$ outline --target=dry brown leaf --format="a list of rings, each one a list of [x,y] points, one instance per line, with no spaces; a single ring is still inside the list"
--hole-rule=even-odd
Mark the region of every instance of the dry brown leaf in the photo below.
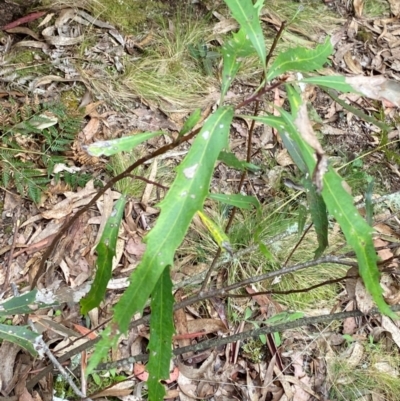
[[[293,392],[291,387],[287,381],[285,379],[285,375],[280,371],[279,367],[275,364],[274,368],[274,372],[276,376],[276,380],[280,382],[282,386],[284,393],[284,395],[288,398],[286,399],[292,400],[293,398]]]
[[[345,82],[349,84],[352,88],[366,96],[373,99],[383,101],[389,102],[393,105],[400,107],[400,83],[393,80],[388,79],[383,76],[374,76],[370,77],[364,76],[356,76],[352,77],[346,77]]]
[[[367,292],[361,278],[358,278],[357,281],[355,290],[355,294],[358,308],[359,309],[364,313],[366,313],[374,307],[375,305],[371,295]]]
[[[359,364],[362,360],[364,355],[364,347],[358,342],[354,342],[352,345],[350,352],[350,357],[349,355],[348,358],[346,354],[346,363],[351,367],[355,367],[354,368],[359,365]]]
[[[155,185],[151,183],[147,183],[142,197],[142,202],[146,207],[149,202],[154,186]],[[148,179],[153,182],[156,178],[158,169],[158,164],[157,159],[156,157],[153,161]]]
[[[86,143],[89,143],[96,134],[98,131],[100,127],[100,119],[98,118],[91,118],[88,123],[83,129],[82,132]]]
[[[345,319],[344,318],[343,327],[343,334],[349,334],[351,335],[355,333],[358,327],[358,325],[355,318],[354,317],[350,317]],[[351,300],[347,305],[345,309],[345,311],[355,310],[354,309],[354,300]],[[355,283],[356,285],[356,280]]]
[[[356,17],[360,18],[362,17],[362,13],[364,5],[364,0],[353,0],[353,6],[355,13]]]
[[[288,152],[286,148],[279,151],[275,158],[277,163],[281,166],[285,167],[291,165],[295,164],[294,163]]]
[[[361,74],[363,73],[363,69],[359,61],[354,57],[353,56],[349,50],[348,52],[344,54],[344,60],[347,66],[353,74]]]
[[[128,380],[121,382],[117,383],[98,393],[94,395],[91,395],[90,398],[95,399],[102,397],[123,397],[128,395],[132,393],[135,382],[134,380]]]
[[[0,377],[2,386],[1,390],[5,390],[11,381],[13,377],[15,360],[18,353],[21,349],[19,346],[13,343],[3,340],[0,347]]]
[[[176,333],[179,335],[185,335],[189,333],[188,324],[186,313],[184,309],[179,309],[174,312],[174,320]],[[177,340],[179,346],[182,347],[187,346],[191,344],[191,340],[188,338],[181,338]],[[183,290],[179,289],[175,294],[175,302],[181,302],[183,295]],[[182,356],[185,359],[193,355],[193,351]]]
[[[51,209],[46,211],[43,211],[41,214],[43,218],[51,220],[54,219],[58,220],[68,215],[72,212],[73,206],[68,199],[67,201],[63,201],[56,205]]]
[[[381,320],[381,324],[384,329],[390,333],[394,342],[395,342],[399,349],[400,349],[400,330],[398,326],[388,317],[386,316],[382,316]]]
[[[39,48],[43,50],[47,50],[49,47],[49,45],[47,43],[39,41],[28,40],[24,40],[24,41],[17,42],[14,46],[15,47],[26,47]]]
[[[216,333],[219,332],[226,333],[227,329],[224,324],[221,320],[213,319],[195,319],[187,321],[188,329],[188,333],[199,332],[204,332],[204,334]]]
[[[26,27],[21,27],[22,26],[18,27],[12,28],[6,30],[8,34],[9,33],[13,33],[18,34],[18,33],[27,35],[32,36],[35,40],[40,42],[40,36],[30,29]]]
[[[315,150],[317,158],[317,164],[314,171],[313,176],[313,181],[316,187],[318,192],[322,192],[323,182],[323,176],[327,170],[328,162],[323,149],[315,134],[308,116],[308,114],[306,102],[303,102],[299,108],[297,116],[294,122],[298,130],[305,141]]]
[[[390,9],[393,15],[397,17],[400,13],[400,0],[388,0],[390,5]]]
[[[21,394],[19,395],[18,400],[19,401],[33,401],[33,399],[31,395],[26,388],[25,388]]]

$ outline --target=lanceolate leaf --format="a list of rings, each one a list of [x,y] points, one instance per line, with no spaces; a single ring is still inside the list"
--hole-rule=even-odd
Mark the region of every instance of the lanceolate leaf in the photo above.
[[[221,94],[222,99],[231,85],[240,67],[241,63],[238,59],[253,54],[255,51],[245,31],[242,27],[238,32],[233,34],[232,38],[225,43],[222,47],[223,63],[222,77]]]
[[[209,198],[229,205],[244,209],[250,209],[254,207],[258,210],[260,210],[260,204],[257,198],[251,196],[247,196],[239,194],[228,195],[224,194],[209,194]]]
[[[81,309],[82,314],[85,314],[95,307],[99,306],[100,302],[104,299],[106,288],[112,274],[112,262],[116,252],[116,244],[120,225],[126,201],[126,196],[121,196],[114,207],[110,216],[107,221],[100,241],[96,248],[97,254],[97,268],[95,278],[92,286],[87,296],[81,300]]]
[[[52,306],[60,305],[55,294],[51,291],[41,290],[34,289],[34,290],[19,296],[10,299],[0,304],[0,316],[14,315],[17,314],[31,313],[33,310],[43,308],[48,308]]]
[[[331,88],[341,92],[346,93],[356,92],[345,80],[345,76],[317,76],[313,77],[308,77],[301,80],[300,82],[302,82],[325,87]]]
[[[270,68],[269,68],[267,76],[267,82],[278,76],[288,71],[310,72],[322,68],[324,64],[328,61],[328,57],[332,54],[333,48],[329,36],[325,42],[314,49],[309,49],[302,47],[291,49],[288,50],[279,54]]]
[[[382,289],[379,282],[379,272],[376,262],[377,258],[372,240],[371,228],[360,215],[354,205],[352,198],[347,192],[342,184],[342,178],[331,168],[326,172],[323,178],[323,184],[322,196],[330,214],[334,216],[342,229],[347,241],[353,248],[357,256],[360,274],[368,291],[370,292],[374,300],[381,312],[391,317],[395,318],[396,316],[385,302],[382,293]],[[296,115],[293,116],[281,109],[281,117],[273,118],[271,116],[263,117],[257,117],[256,120],[262,122],[265,118],[265,123],[274,126],[280,132],[286,132],[297,145],[299,152],[307,167],[308,173],[311,177],[316,165],[313,149],[303,140],[294,123]]]
[[[231,11],[233,16],[239,23],[241,27],[245,32],[257,53],[264,68],[266,68],[266,49],[264,37],[259,18],[258,11],[253,5],[251,0],[225,0],[225,2]]]
[[[241,171],[247,170],[251,172],[256,172],[261,170],[261,168],[255,164],[249,163],[245,161],[239,160],[234,153],[225,151],[223,151],[218,155],[218,160],[221,161],[228,166]]]
[[[382,295],[382,289],[380,285],[380,274],[377,265],[377,258],[372,238],[372,229],[359,214],[353,203],[353,199],[344,188],[342,179],[331,167],[324,177],[324,186],[322,194],[330,213],[334,215],[341,227],[349,244],[355,251],[359,265],[359,272],[368,291],[372,296],[380,311],[385,314],[393,318],[397,319],[396,315],[389,307],[386,303]]]
[[[13,326],[2,324],[0,324],[0,338],[16,344],[23,348],[35,356],[39,354],[34,347],[40,335],[31,331],[31,329],[27,326]]]
[[[321,196],[317,192],[315,187],[312,182],[310,178],[303,180],[303,184],[306,190],[308,202],[312,219],[315,229],[317,236],[318,243],[318,247],[315,252],[315,258],[320,257],[328,245],[328,219],[326,207],[324,201]]]
[[[132,274],[130,280],[131,284],[122,296],[115,308],[114,321],[118,324],[120,331],[125,332],[134,313],[141,311],[164,269],[173,264],[174,253],[183,240],[193,216],[197,211],[202,209],[204,201],[207,197],[215,162],[221,150],[227,147],[230,124],[233,117],[233,109],[229,107],[222,107],[209,117],[194,142],[189,152],[178,169],[177,175],[164,200],[160,204],[161,212],[155,226],[145,239],[147,244],[146,251],[139,265]]]
[[[400,85],[397,81],[388,79],[381,75],[379,76],[371,76],[373,77],[361,76],[346,77],[340,76],[318,77],[313,77],[302,79],[302,82],[304,82],[327,87],[344,92],[349,92],[358,93],[373,99],[384,101],[384,100],[392,102],[395,106],[400,107]]]
[[[111,140],[94,142],[93,144],[83,146],[83,149],[86,150],[89,155],[97,157],[104,155],[105,156],[110,156],[123,151],[129,151],[131,150],[141,143],[163,133],[161,130],[157,132],[150,132],[142,133]]]
[[[218,225],[203,212],[199,210],[197,213],[205,226],[212,236],[215,241],[221,249],[222,251],[226,251],[231,254],[233,253],[230,243],[229,239],[227,235],[222,228]]]
[[[172,293],[172,285],[169,268],[165,268],[152,294],[151,301],[150,335],[149,350],[149,362],[147,366],[149,373],[148,387],[149,393],[149,400],[162,400],[165,394],[164,387],[158,380],[169,379],[170,361],[172,353],[171,349],[172,337],[174,331],[173,320],[173,307],[174,299]]]
[[[194,110],[192,114],[188,117],[179,133],[180,136],[182,136],[189,132],[189,131],[193,129],[200,119],[201,117],[201,109],[197,108],[199,109]]]

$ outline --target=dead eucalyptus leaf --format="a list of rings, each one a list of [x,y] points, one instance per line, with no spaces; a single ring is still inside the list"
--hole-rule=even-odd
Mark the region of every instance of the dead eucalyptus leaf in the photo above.
[[[31,40],[24,40],[26,41],[21,41],[15,44],[14,47],[27,47],[40,48],[44,50],[49,48],[49,46],[48,44],[44,42],[40,42]]]
[[[84,38],[84,35],[80,35],[75,37],[69,36],[55,36],[56,28],[55,26],[51,26],[46,28],[42,31],[42,34],[46,41],[48,43],[55,46],[68,46],[75,45],[82,42]]]
[[[400,107],[400,83],[396,81],[387,79],[383,76],[375,76],[371,77],[363,76],[356,76],[352,77],[346,77],[345,79],[346,83],[350,85],[354,89],[359,92],[368,97],[376,100],[387,101],[391,103],[397,107]]]
[[[298,130],[305,141],[315,150],[317,158],[317,164],[314,171],[313,176],[313,182],[316,187],[318,192],[321,192],[323,187],[323,176],[327,169],[328,164],[328,160],[325,155],[325,153],[315,134],[310,121],[308,115],[307,107],[305,102],[299,107],[297,116],[294,122]]]
[[[14,27],[16,28],[11,28],[7,30],[7,33],[19,33],[28,35],[39,41],[41,40],[39,36],[35,32],[30,29],[26,27]]]
[[[72,78],[63,78],[59,76],[55,75],[46,75],[48,76],[44,76],[37,79],[32,82],[32,89],[34,89],[40,86],[49,84],[53,82],[69,82],[82,81],[80,77]]]

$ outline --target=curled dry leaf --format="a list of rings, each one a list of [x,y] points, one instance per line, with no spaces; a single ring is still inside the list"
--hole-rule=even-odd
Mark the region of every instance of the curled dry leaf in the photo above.
[[[297,128],[305,141],[315,150],[317,158],[317,164],[314,171],[313,176],[313,181],[316,187],[318,192],[321,192],[323,187],[323,176],[327,169],[328,164],[328,160],[325,155],[325,153],[315,134],[308,116],[308,114],[306,102],[303,102],[301,106],[299,107],[298,114],[294,122]]]
[[[346,77],[345,82],[349,84],[352,88],[366,96],[373,99],[383,101],[389,102],[395,106],[400,108],[400,83],[393,80],[388,79],[383,76],[375,76],[371,77],[363,76],[356,76],[352,77]]]
[[[69,36],[56,36],[56,28],[55,26],[51,26],[46,28],[42,31],[42,34],[46,41],[48,43],[55,46],[68,46],[75,45],[82,42],[84,38],[84,35],[80,35],[75,37]]]
[[[353,343],[350,356],[346,358],[346,362],[350,367],[354,367],[358,366],[360,362],[361,362],[364,355],[364,348],[360,343],[356,342],[354,343]]]
[[[128,395],[132,393],[135,382],[134,380],[125,380],[127,381],[120,382],[115,384],[96,394],[91,396],[90,398],[95,399],[102,397],[123,397]]]

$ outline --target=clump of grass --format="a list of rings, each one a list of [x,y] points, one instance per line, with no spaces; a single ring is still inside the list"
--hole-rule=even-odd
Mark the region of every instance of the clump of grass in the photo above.
[[[374,344],[370,343],[366,347],[363,360],[356,366],[350,366],[345,358],[338,356],[334,357],[328,361],[328,378],[331,385],[330,394],[330,398],[339,401],[348,401],[357,400],[369,394],[374,394],[381,399],[388,401],[395,401],[399,400],[400,388],[399,372],[400,360],[397,350],[386,350],[379,344]]]
[[[169,21],[168,27],[165,20],[159,22],[160,26],[159,32],[154,36],[154,42],[143,58],[138,62],[130,63],[121,79],[124,86],[128,88],[139,97],[149,101],[163,104],[163,110],[178,111],[184,109],[191,109],[201,106],[205,97],[212,91],[216,81],[211,77],[206,77],[203,73],[201,67],[190,54],[189,45],[196,45],[207,37],[207,21],[203,19],[199,20],[192,14],[186,14],[182,15],[179,13],[174,19]]]
[[[372,18],[377,17],[381,17],[390,15],[390,11],[389,2],[385,0],[366,0],[364,5],[364,9],[363,14],[368,17]]]

